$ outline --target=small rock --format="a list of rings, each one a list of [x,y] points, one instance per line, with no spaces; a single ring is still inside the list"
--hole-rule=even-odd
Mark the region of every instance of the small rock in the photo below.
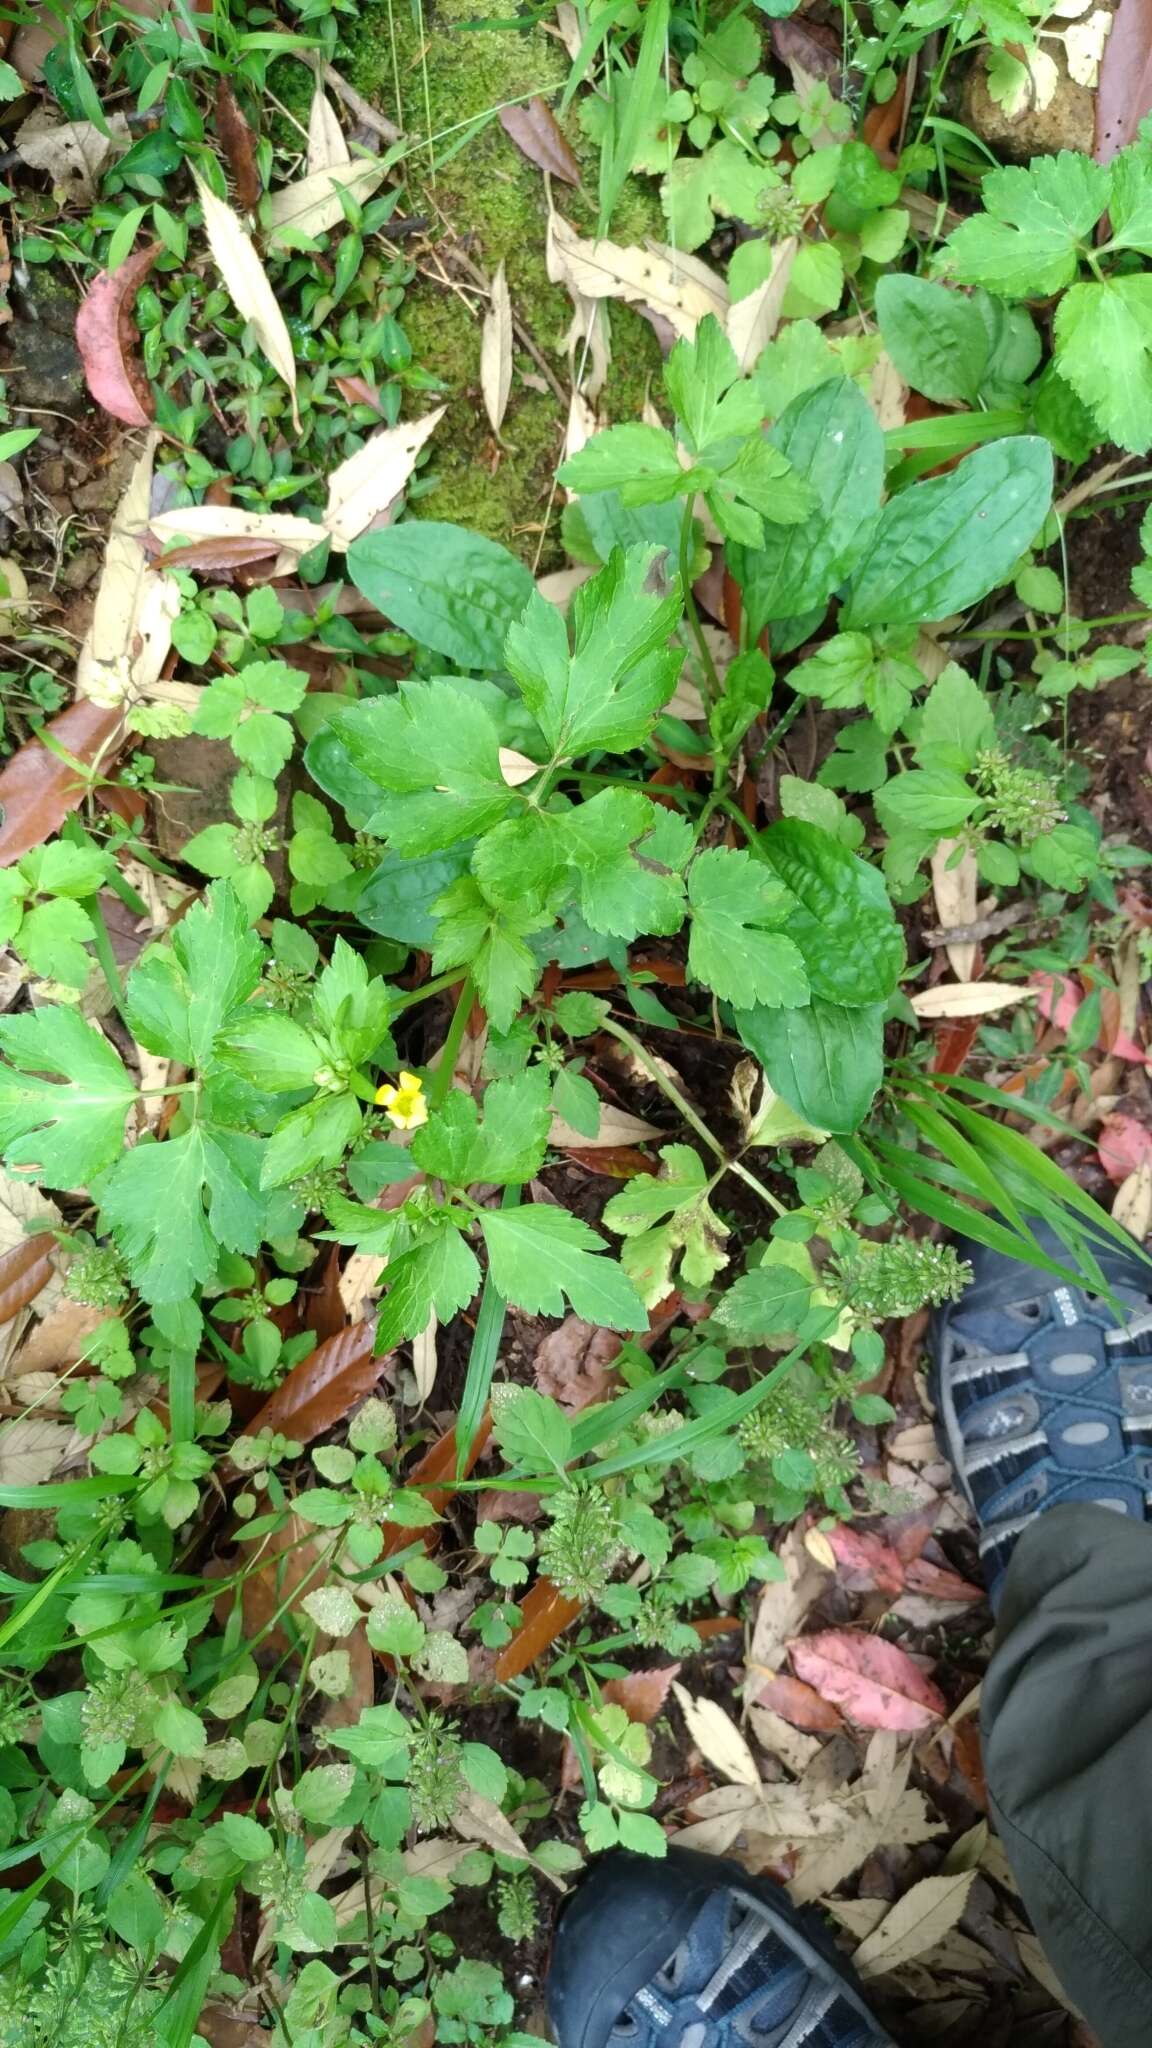
[[[63,460],[56,459],[39,464],[35,479],[46,494],[59,493],[65,491],[67,480],[67,469]]]
[[[998,155],[1023,164],[1037,154],[1053,153],[1065,149],[1091,155],[1094,141],[1096,94],[1094,83],[1083,83],[1070,75],[1064,44],[1055,38],[1040,45],[1042,68],[1037,74],[1041,88],[1032,92],[1030,101],[1011,114],[989,94],[988,65],[997,61],[996,53],[986,52],[974,61],[964,86],[962,117]],[[1119,0],[1096,0],[1096,12],[1114,12]]]
[[[15,407],[44,408],[55,412],[78,413],[86,397],[82,363],[73,337],[78,298],[59,272],[40,265],[27,269],[22,282],[13,292],[14,318],[9,330],[11,397]]]
[[[92,548],[83,548],[63,568],[60,580],[62,587],[70,591],[77,592],[84,590],[100,573],[102,560],[99,550]]]

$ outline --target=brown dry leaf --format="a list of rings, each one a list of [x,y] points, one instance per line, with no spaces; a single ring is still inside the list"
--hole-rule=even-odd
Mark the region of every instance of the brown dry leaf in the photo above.
[[[561,1118],[553,1115],[548,1142],[553,1146],[567,1149],[588,1150],[633,1145],[664,1135],[657,1127],[609,1103],[602,1103],[600,1125],[596,1136],[592,1139],[578,1132]]]
[[[905,407],[910,391],[887,352],[881,352],[870,375],[866,397],[880,425],[886,432],[905,424]]]
[[[115,418],[133,426],[149,426],[155,410],[153,393],[135,349],[139,337],[131,314],[138,289],[151,270],[162,245],[157,241],[129,255],[114,272],[102,271],[87,289],[77,314],[75,332],[88,388],[93,399]]]
[[[324,540],[324,528],[287,513],[266,513],[247,511],[240,507],[203,504],[175,509],[152,516],[148,528],[173,562],[183,551],[179,544],[186,540],[192,543],[245,543],[248,552],[237,557],[241,562],[280,554],[297,560]],[[200,566],[212,566],[206,558]]]
[[[630,1673],[623,1678],[608,1680],[602,1689],[605,1702],[622,1706],[631,1721],[648,1725],[662,1712],[667,1700],[668,1693],[681,1668],[678,1662],[668,1666]]]
[[[592,300],[617,298],[646,306],[666,320],[677,335],[691,340],[701,319],[711,313],[725,326],[729,303],[726,283],[699,259],[654,243],[645,249],[625,247],[609,240],[585,241],[563,217],[553,211],[548,222],[547,265],[550,279],[567,287],[575,296]]]
[[[386,1367],[389,1355],[377,1356],[373,1350],[373,1327],[362,1321],[326,1340],[290,1371],[287,1377],[246,1425],[245,1434],[254,1434],[267,1427],[303,1444],[334,1427],[360,1401],[373,1391]]]
[[[270,244],[275,245],[284,240],[289,229],[295,234],[317,235],[338,224],[344,217],[340,194],[344,192],[361,204],[376,190],[386,174],[386,162],[380,157],[366,157],[318,171],[268,196],[263,209]]]
[[[842,1831],[801,1853],[787,1888],[797,1904],[809,1903],[836,1889],[880,1847],[916,1846],[944,1832],[943,1824],[930,1820],[924,1797],[906,1788],[913,1755],[910,1746],[900,1756],[894,1736],[879,1732],[870,1741],[861,1778],[835,1795],[842,1811]],[[827,1751],[821,1753],[811,1770],[819,1772]]]
[[[21,1377],[34,1373],[56,1373],[73,1366],[88,1355],[89,1342],[93,1335],[110,1317],[108,1311],[72,1301],[64,1296],[29,1332],[20,1348],[16,1366]]]
[[[172,625],[180,610],[180,591],[175,579],[152,566],[139,537],[148,524],[154,456],[159,437],[151,432],[114,514],[89,629],[78,657],[76,684],[78,695],[110,710],[119,710],[147,695],[159,679],[171,647]]]
[[[111,764],[123,736],[122,712],[81,698],[47,725],[44,735],[55,743],[52,748],[39,738],[25,743],[0,770],[0,867],[6,867],[57,832],[65,817],[78,806],[90,785],[72,762]]]
[[[440,1837],[431,1837],[417,1843],[403,1852],[404,1869],[411,1875],[449,1879],[462,1861],[474,1852],[468,1842]]]
[[[340,1296],[350,1324],[358,1323],[365,1315],[369,1303],[373,1303],[379,1294],[381,1276],[386,1262],[381,1255],[353,1252],[342,1269],[338,1283]]]
[[[498,117],[505,132],[528,160],[545,173],[549,173],[574,186],[580,184],[580,167],[547,102],[537,96],[520,105],[503,106],[498,111]]]
[[[451,1824],[465,1841],[482,1843],[499,1854],[512,1856],[527,1861],[562,1894],[569,1889],[562,1881],[536,1860],[496,1803],[466,1786],[459,1796]]]
[[[235,186],[237,199],[242,210],[249,213],[254,210],[260,198],[261,186],[256,157],[256,137],[236,98],[228,79],[222,75],[217,80],[215,108],[216,130]]]
[[[746,1660],[745,1699],[751,1702],[784,1661],[786,1642],[796,1634],[816,1598],[828,1584],[828,1571],[814,1560],[805,1543],[803,1530],[795,1526],[778,1546],[777,1555],[784,1568],[785,1579],[765,1582],[760,1596]]]
[[[519,787],[541,772],[541,764],[530,759],[518,750],[501,746],[498,750],[498,758],[501,776],[506,785],[511,788]]]
[[[538,1347],[532,1366],[537,1387],[560,1403],[568,1413],[574,1414],[591,1404],[606,1399],[615,1380],[614,1364],[623,1342],[618,1334],[587,1322],[571,1313],[560,1324],[546,1335]]]
[[[926,1019],[946,1019],[979,1017],[1013,1007],[1040,992],[1035,987],[1005,984],[989,980],[942,983],[911,996],[911,1005],[918,1017]]]
[[[296,368],[290,336],[281,309],[253,243],[235,212],[214,194],[195,170],[193,172],[209,245],[227,291],[241,317],[252,325],[256,338],[269,363],[286,384],[290,393],[293,423],[298,433],[302,428],[296,399]]]
[[[52,1277],[54,1268],[51,1256],[55,1248],[55,1240],[50,1234],[40,1233],[23,1237],[0,1255],[0,1327],[8,1324],[41,1293]]]
[[[761,285],[745,297],[732,303],[728,311],[726,327],[728,338],[734,348],[742,372],[748,373],[776,332],[792,268],[799,245],[797,237],[786,237],[774,247],[771,272]]]
[[[1152,0],[1119,0],[1101,65],[1097,91],[1094,155],[1097,162],[1106,163],[1122,148],[1135,140],[1141,120],[1152,110]]]
[[[420,452],[444,415],[443,405],[418,421],[377,431],[356,453],[331,472],[323,529],[329,534],[334,548],[341,551],[388,512],[403,492]],[[313,527],[313,546],[323,536]]]
[[[853,1900],[827,1898],[820,1901],[821,1906],[856,1942],[861,1942],[876,1929],[890,1909],[887,1901],[879,1898],[860,1898]]]
[[[822,1747],[819,1738],[799,1731],[772,1709],[753,1703],[748,1710],[749,1723],[758,1743],[765,1753],[779,1761],[796,1776],[806,1770]]]
[[[953,1874],[929,1877],[912,1886],[854,1953],[854,1967],[865,1977],[890,1971],[933,1948],[960,1921],[977,1872],[970,1870]]]
[[[499,434],[506,411],[511,389],[513,328],[511,301],[502,259],[492,278],[489,309],[483,320],[480,362],[480,383],[486,414],[494,433]]]
[[[935,904],[940,927],[944,930],[973,923],[978,910],[978,869],[974,851],[961,841],[953,837],[940,839],[930,860]],[[977,949],[975,941],[962,941],[946,945],[948,961],[958,981],[970,981],[975,968]]]
[[[34,1415],[0,1426],[0,1481],[5,1485],[35,1485],[47,1481],[70,1459],[75,1458],[87,1440],[72,1426]]]
[[[1113,15],[1105,9],[1096,9],[1084,19],[1071,23],[1064,33],[1065,53],[1070,77],[1077,83],[1091,89],[1097,86],[1101,63],[1113,24]]]
[[[15,138],[16,153],[28,167],[44,173],[71,204],[90,204],[95,198],[97,181],[113,152],[127,147],[131,137],[123,114],[113,115],[108,123],[109,135],[87,121],[56,123],[41,109],[24,121]]]
[[[306,167],[309,176],[350,163],[350,154],[342,128],[321,83],[317,80],[309,115]]]
[[[1127,1229],[1138,1242],[1143,1242],[1152,1228],[1152,1160],[1146,1159],[1119,1186],[1113,1203],[1112,1220]]]
[[[705,1758],[731,1782],[760,1790],[761,1779],[755,1760],[745,1739],[730,1716],[715,1702],[702,1698],[694,1698],[680,1684],[674,1684],[673,1690],[683,1713],[690,1737]]]

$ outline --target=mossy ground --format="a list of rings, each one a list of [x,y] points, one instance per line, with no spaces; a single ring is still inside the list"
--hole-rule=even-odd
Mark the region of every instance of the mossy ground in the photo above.
[[[485,419],[480,386],[481,323],[486,300],[438,281],[434,249],[443,234],[458,242],[487,278],[503,259],[513,308],[566,390],[570,378],[562,341],[573,316],[569,295],[548,280],[545,261],[546,199],[543,174],[510,142],[494,115],[461,143],[460,126],[527,92],[555,97],[570,68],[563,45],[537,25],[521,31],[476,29],[466,25],[482,11],[471,0],[441,0],[434,10],[415,16],[407,0],[368,0],[347,33],[338,61],[359,90],[414,138],[435,137],[436,168],[420,148],[406,162],[408,210],[431,214],[433,222],[400,315],[418,361],[447,385],[448,411],[435,439],[430,467],[438,480],[417,505],[421,515],[460,522],[496,538],[545,570],[561,560],[558,531],[562,497],[548,503],[566,425],[566,409],[551,389],[537,390],[523,378],[542,379],[530,356],[516,347],[510,400],[499,443]],[[633,309],[613,303],[610,310],[613,363],[598,406],[612,420],[635,417],[660,364],[659,346],[649,325]],[[583,234],[595,232],[596,157],[573,115],[563,124],[586,178],[587,192],[555,183],[555,204]],[[662,220],[655,186],[630,180],[612,220],[612,237],[627,243],[662,234]]]

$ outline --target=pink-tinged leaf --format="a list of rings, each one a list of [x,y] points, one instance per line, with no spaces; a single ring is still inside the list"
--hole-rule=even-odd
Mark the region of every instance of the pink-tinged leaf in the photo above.
[[[1152,0],[1121,0],[1114,14],[1099,71],[1097,92],[1094,155],[1097,162],[1106,163],[1122,148],[1135,140],[1141,120],[1152,111]]]
[[[841,1581],[849,1591],[876,1590],[895,1596],[902,1591],[905,1581],[904,1566],[899,1556],[876,1535],[848,1527],[839,1526],[826,1532],[829,1543],[836,1557]]]
[[[132,311],[137,291],[152,268],[162,244],[155,242],[129,256],[114,272],[102,272],[89,287],[76,316],[76,340],[90,394],[112,416],[132,426],[147,426],[154,416],[154,400],[150,386],[135,351],[138,338]]]
[[[1103,1120],[1098,1150],[1100,1164],[1113,1182],[1120,1184],[1152,1157],[1152,1133],[1134,1117],[1123,1113],[1113,1113]]]
[[[945,1567],[939,1566],[921,1557],[910,1562],[907,1568],[905,1584],[908,1591],[930,1598],[951,1602],[978,1602],[985,1597],[984,1591]]]
[[[779,1674],[767,1682],[757,1696],[757,1704],[770,1708],[792,1726],[808,1733],[839,1732],[843,1727],[843,1720],[836,1707],[811,1686],[796,1678]]]
[[[618,1334],[570,1315],[542,1339],[533,1363],[534,1376],[539,1389],[559,1402],[566,1412],[572,1414],[609,1396],[616,1379],[615,1362],[623,1342]]]
[[[1041,1015],[1058,1030],[1067,1035],[1083,1001],[1083,992],[1078,983],[1070,978],[1037,971],[1029,977],[1031,984],[1039,988],[1038,1008]],[[1145,1064],[1148,1058],[1147,1052],[1126,1032],[1120,1032],[1108,1043],[1102,1025],[1098,1041],[1102,1050],[1125,1060]]]
[[[527,159],[540,169],[574,186],[580,184],[580,168],[569,144],[546,102],[537,96],[523,104],[500,107],[498,117],[506,133]]]
[[[622,1679],[614,1679],[604,1683],[603,1694],[605,1701],[623,1707],[631,1722],[650,1724],[664,1708],[670,1688],[681,1668],[679,1662],[668,1666],[630,1673]]]
[[[948,1711],[943,1696],[905,1651],[880,1637],[837,1631],[827,1631],[789,1642],[788,1648],[795,1673],[825,1698],[841,1708],[849,1719],[864,1728],[916,1733],[930,1729]]]

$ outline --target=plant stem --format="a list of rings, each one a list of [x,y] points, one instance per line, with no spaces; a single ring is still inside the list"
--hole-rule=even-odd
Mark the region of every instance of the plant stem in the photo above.
[[[439,1109],[451,1085],[457,1056],[464,1036],[475,995],[475,986],[470,972],[464,980],[441,1052],[439,1063],[432,1076],[427,1091],[427,1099],[430,1109]]]
[[[779,1214],[785,1213],[784,1206],[739,1160],[730,1159],[720,1143],[680,1091],[653,1061],[637,1038],[626,1028],[607,1018],[600,1027],[624,1045],[642,1065],[655,1083],[678,1110],[687,1123],[722,1163],[723,1170],[734,1173],[752,1187],[763,1200]]]
[[[722,689],[697,610],[693,593],[691,568],[694,516],[694,494],[686,496],[680,532],[679,566],[685,612],[700,658],[708,694],[714,702],[722,695]]]
[[[398,1013],[441,992],[445,989],[457,985],[461,969],[457,967],[431,979],[413,990],[400,992],[392,1001],[393,1012]]]

